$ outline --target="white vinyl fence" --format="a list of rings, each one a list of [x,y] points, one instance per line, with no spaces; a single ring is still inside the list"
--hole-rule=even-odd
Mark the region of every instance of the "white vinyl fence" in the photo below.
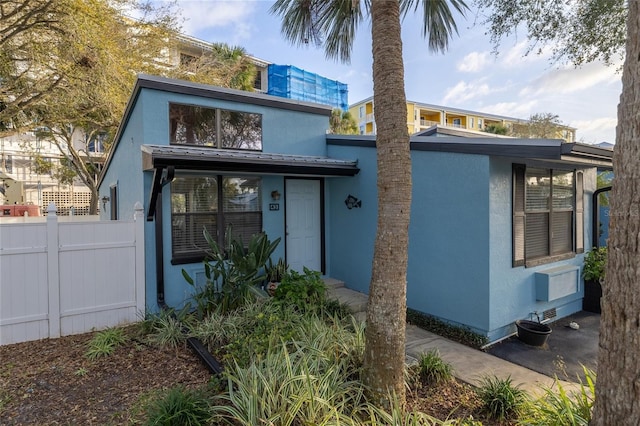
[[[82,333],[137,321],[144,312],[145,303],[144,218],[141,205],[137,203],[133,221],[101,221],[80,216],[60,217],[56,215],[55,205],[50,204],[47,218],[18,218],[0,221],[0,345]]]

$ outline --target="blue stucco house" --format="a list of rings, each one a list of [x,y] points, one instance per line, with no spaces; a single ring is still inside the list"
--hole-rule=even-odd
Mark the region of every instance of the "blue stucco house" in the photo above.
[[[294,270],[304,266],[321,271],[324,276],[343,280],[349,288],[367,293],[370,279],[377,211],[375,137],[328,135],[329,106],[144,75],[139,77],[100,180],[100,197],[104,199],[103,220],[132,217],[134,202],[142,201],[146,216],[146,303],[151,311],[166,305],[179,308],[190,296],[191,288],[180,274],[183,268],[198,280],[203,280],[203,226],[220,241],[228,224],[245,239],[263,229],[271,239],[283,237],[274,257],[283,257]],[[587,145],[562,143],[558,140],[542,140],[418,135],[411,137],[413,189],[408,276],[408,306],[454,324],[466,326],[494,341],[515,331],[515,320],[539,315],[541,319],[558,318],[580,310],[584,292],[580,274],[584,252],[591,240],[591,196],[596,186],[596,168],[611,168],[611,151]]]

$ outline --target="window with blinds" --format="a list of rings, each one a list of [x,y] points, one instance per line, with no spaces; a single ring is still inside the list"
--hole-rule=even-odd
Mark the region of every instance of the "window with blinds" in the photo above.
[[[195,262],[203,259],[208,245],[204,236],[205,228],[222,248],[225,244],[226,230],[230,229],[234,236],[248,244],[251,236],[262,231],[261,192],[261,179],[256,177],[199,176],[190,175],[176,177],[171,184],[171,214],[172,264]]]
[[[528,167],[521,165],[513,165],[513,266],[521,266],[530,263],[540,264],[554,261],[557,257],[583,251],[583,180],[581,172]]]

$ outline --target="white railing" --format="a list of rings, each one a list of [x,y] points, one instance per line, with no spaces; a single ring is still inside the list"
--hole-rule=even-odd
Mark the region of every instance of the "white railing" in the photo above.
[[[0,345],[82,333],[137,321],[144,314],[145,304],[144,216],[141,204],[137,202],[134,219],[129,221],[100,221],[86,218],[57,216],[55,205],[50,204],[47,218],[14,218],[0,221]]]
[[[441,123],[437,121],[436,121],[421,119],[420,120],[420,126],[425,127],[431,127],[435,125],[439,125]]]

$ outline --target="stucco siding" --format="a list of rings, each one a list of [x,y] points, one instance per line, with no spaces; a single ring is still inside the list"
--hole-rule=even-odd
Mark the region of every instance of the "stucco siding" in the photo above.
[[[325,136],[328,125],[328,117],[313,113],[284,110],[266,106],[241,104],[236,102],[202,98],[195,96],[170,93],[144,88],[140,92],[119,142],[112,161],[101,186],[100,196],[109,195],[109,185],[117,181],[119,193],[119,215],[123,218],[133,214],[132,206],[135,201],[142,201],[147,214],[153,172],[142,172],[141,148],[143,144],[169,145],[169,103],[174,102],[262,114],[262,134],[263,152],[326,156]],[[171,265],[172,254],[170,196],[170,184],[162,189],[164,280],[165,300],[168,306],[179,308],[189,299],[194,290],[181,275],[184,268],[198,283],[204,281],[204,268],[202,262],[180,265]],[[285,257],[285,216],[284,199],[285,195],[284,180],[283,176],[262,176],[262,195],[263,229],[272,240],[281,236],[282,240],[274,254],[274,258]],[[157,290],[155,221],[145,223],[146,271],[146,303],[150,311],[157,311]],[[282,197],[277,201],[271,199],[271,192],[275,190],[279,191]],[[278,204],[278,210],[270,210],[270,204]]]
[[[408,282],[408,306],[453,322],[467,325],[480,332],[488,329],[489,261],[489,160],[488,156],[429,152],[413,152],[413,185],[412,218],[410,228],[410,248]]]
[[[408,306],[452,322],[467,325],[480,332],[488,332],[489,272],[489,200],[488,195],[489,159],[485,156],[413,151],[413,190],[407,292]],[[349,287],[367,293],[370,279],[377,215],[376,156],[374,148],[364,148],[329,146],[329,155],[341,158],[357,158],[361,172],[353,178],[331,180],[331,221],[329,253],[332,277],[344,280]],[[362,201],[362,207],[349,210],[343,201],[350,194]]]
[[[535,273],[560,266],[571,265],[582,267],[584,255],[578,254],[570,259],[532,267],[512,267],[512,160],[493,158],[491,162],[491,217],[490,286],[491,287],[489,340],[495,340],[515,332],[515,320],[520,319],[536,319],[533,313],[537,312],[541,317],[544,311],[555,308],[558,318],[569,315],[582,309],[583,286],[581,278],[578,292],[552,301],[539,301],[536,296]],[[588,250],[591,239],[591,199],[595,186],[595,169],[584,170],[584,231],[585,250]]]
[[[325,156],[326,152],[325,135],[329,125],[328,117],[311,113],[282,110],[265,106],[242,104],[230,101],[200,98],[196,96],[169,93],[148,89],[142,89],[140,97],[145,99],[145,144],[169,144],[169,103],[178,103],[262,114],[262,136],[263,152],[286,154],[312,155]]]

